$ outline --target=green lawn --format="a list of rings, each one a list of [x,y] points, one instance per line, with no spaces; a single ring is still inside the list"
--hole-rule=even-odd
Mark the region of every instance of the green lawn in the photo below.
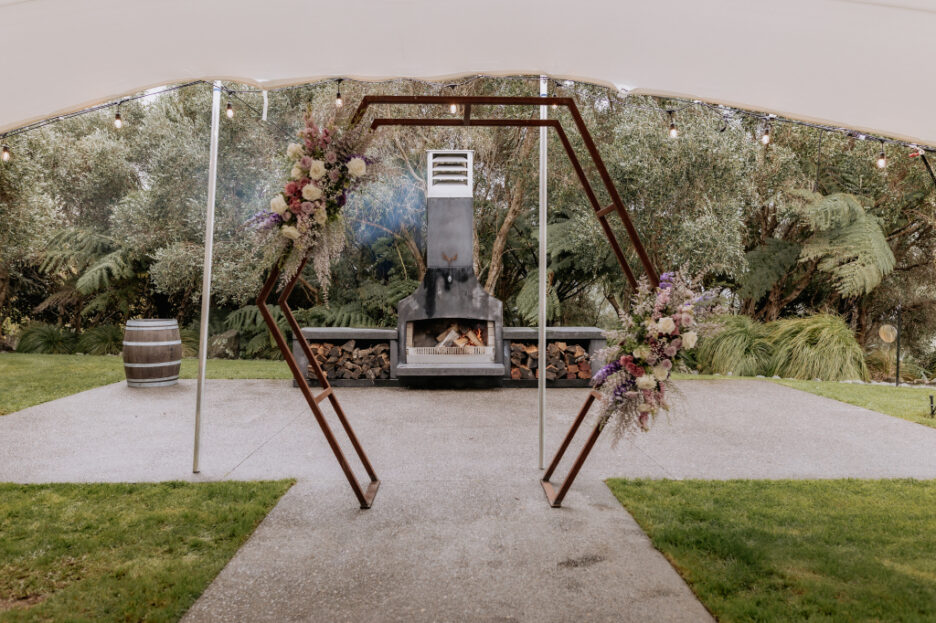
[[[55,484],[33,485],[0,484],[0,621],[178,621],[290,486],[292,481],[270,482],[165,483],[151,484]]]
[[[12,353],[0,353],[0,415],[59,398],[99,386],[124,380],[122,361],[118,356],[62,355],[43,355]],[[283,361],[213,359],[208,361],[207,372],[208,378],[262,378],[285,379],[292,378],[288,368]],[[181,378],[195,378],[197,374],[197,359],[184,359],[182,365]]]
[[[868,385],[814,381],[784,380],[775,380],[777,383],[872,410],[932,427],[936,427],[936,418],[929,416],[929,394],[936,394],[936,388],[928,387]]]
[[[608,486],[719,621],[936,621],[936,481],[886,480],[760,481],[661,481],[609,479]]]

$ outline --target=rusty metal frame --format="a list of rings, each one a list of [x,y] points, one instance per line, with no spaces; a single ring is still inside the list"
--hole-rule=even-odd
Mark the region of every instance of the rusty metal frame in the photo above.
[[[288,305],[288,300],[308,259],[307,257],[300,265],[295,275],[287,284],[278,298],[277,302],[309,363],[309,366],[323,389],[317,396],[313,393],[288,344],[267,306],[267,302],[280,276],[280,270],[278,266],[273,267],[257,299],[257,305],[276,343],[292,373],[329,445],[345,475],[362,509],[370,508],[376,495],[380,482],[350,424],[330,384],[301,332],[301,328]],[[366,490],[361,487],[342,450],[330,428],[319,405],[327,397],[335,412],[370,480]]]
[[[596,390],[591,390],[587,399],[582,407],[541,480],[542,487],[551,506],[555,508],[561,507],[561,503],[596,442],[603,428],[603,423],[597,423],[575,461],[569,472],[557,491],[550,481],[551,476],[557,467],[580,426],[595,400],[602,398]]]
[[[369,95],[364,97],[351,119],[351,126],[359,124],[370,106],[374,104],[413,105],[454,105],[464,107],[461,119],[375,118],[371,124],[372,131],[384,126],[455,127],[545,127],[555,129],[598,220],[631,287],[637,288],[637,280],[606,217],[611,213],[616,213],[624,224],[630,241],[652,286],[659,287],[659,277],[643,245],[616,189],[591,135],[573,99],[565,97],[416,96],[379,96]],[[609,206],[601,206],[561,123],[554,119],[472,119],[471,107],[480,105],[507,106],[536,106],[553,105],[567,108],[612,202]],[[550,479],[593,403],[602,396],[592,389],[541,481],[547,499],[552,507],[559,507],[603,429],[602,422],[596,425],[558,491],[553,486]]]
[[[509,127],[548,127],[556,131],[597,218],[630,285],[637,288],[637,280],[607,219],[607,214],[616,213],[624,225],[631,243],[651,284],[658,287],[659,278],[615,187],[594,142],[573,99],[561,97],[411,96],[368,96],[364,97],[351,119],[351,126],[359,124],[372,104],[437,105],[462,105],[464,113],[461,119],[378,118],[372,121],[371,130],[386,126]],[[323,391],[314,395],[288,344],[266,305],[280,275],[280,267],[274,266],[257,299],[258,308],[362,508],[370,508],[380,483],[331,386],[312,352],[287,302],[306,263],[306,258],[281,293],[277,301]],[[515,106],[562,106],[568,109],[612,202],[609,206],[601,206],[561,123],[554,119],[471,119],[472,105]],[[598,423],[586,443],[557,493],[549,480],[593,403],[601,395],[592,389],[542,480],[542,485],[551,506],[559,506],[595,443],[603,427]],[[366,490],[362,489],[318,404],[328,398],[370,479]]]
[[[657,288],[659,281],[658,275],[625,208],[622,200],[614,185],[592,137],[586,126],[574,99],[566,97],[445,96],[401,96],[367,95],[361,101],[350,122],[352,126],[360,124],[369,106],[379,104],[404,105],[449,105],[463,106],[462,118],[432,119],[408,118],[375,118],[371,124],[372,129],[388,126],[499,127],[547,127],[555,129],[558,135],[617,259],[631,286],[636,288],[637,281],[626,259],[618,241],[606,217],[612,212],[617,214],[624,225],[631,243],[652,286]],[[519,106],[536,106],[553,105],[567,108],[612,202],[609,206],[601,206],[582,166],[559,120],[523,119],[472,119],[471,114],[472,106]]]

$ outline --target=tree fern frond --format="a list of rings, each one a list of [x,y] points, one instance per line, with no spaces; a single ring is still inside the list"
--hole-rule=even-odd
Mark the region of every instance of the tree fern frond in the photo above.
[[[516,304],[518,312],[528,323],[533,324],[538,322],[539,308],[539,298],[538,269],[529,273],[522,286],[516,298]],[[557,319],[561,312],[561,304],[557,292],[551,283],[547,279],[546,306],[547,321]]]
[[[833,203],[823,200],[815,204],[821,213],[816,219],[815,223],[829,226],[816,232],[802,247],[800,261],[818,260],[818,269],[831,276],[839,293],[846,297],[869,293],[880,284],[884,276],[890,273],[895,265],[895,258],[877,218],[867,212],[853,199],[840,199]],[[830,206],[837,206],[839,213],[834,215]]]
[[[109,287],[116,281],[133,278],[135,274],[133,264],[128,258],[124,249],[119,249],[103,256],[91,266],[80,276],[75,285],[76,289],[83,294],[90,294]]]

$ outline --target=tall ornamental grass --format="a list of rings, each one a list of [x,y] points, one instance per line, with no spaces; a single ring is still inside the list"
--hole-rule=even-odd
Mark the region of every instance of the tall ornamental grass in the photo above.
[[[829,314],[817,314],[812,316],[777,320],[767,325],[767,339],[774,349],[766,370],[767,375],[776,375],[784,378],[807,379],[818,379],[829,381],[868,379],[868,372],[863,352],[854,335],[842,318]]]
[[[25,328],[16,347],[16,351],[22,353],[53,354],[68,354],[74,352],[77,342],[77,336],[73,330],[55,325],[40,323],[36,323]]]
[[[706,373],[729,374],[739,376],[755,376],[762,373],[772,354],[771,344],[765,339],[767,332],[764,325],[744,315],[719,317],[716,321],[721,327],[718,332],[702,339],[697,350],[697,358],[700,369]]]
[[[702,372],[740,376],[777,376],[788,378],[811,380],[816,378],[828,381],[851,380],[867,380],[869,376],[864,354],[847,324],[838,315],[818,314],[802,318],[788,318],[764,324],[745,316],[724,316],[715,321],[722,326],[701,339],[697,350],[699,367]]]

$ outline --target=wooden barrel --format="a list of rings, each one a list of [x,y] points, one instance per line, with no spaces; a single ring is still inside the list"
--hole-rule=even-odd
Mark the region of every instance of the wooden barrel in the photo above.
[[[182,346],[177,320],[165,319],[141,319],[127,321],[123,344],[123,357],[127,384],[131,387],[148,387],[172,385],[177,383],[181,366]]]

